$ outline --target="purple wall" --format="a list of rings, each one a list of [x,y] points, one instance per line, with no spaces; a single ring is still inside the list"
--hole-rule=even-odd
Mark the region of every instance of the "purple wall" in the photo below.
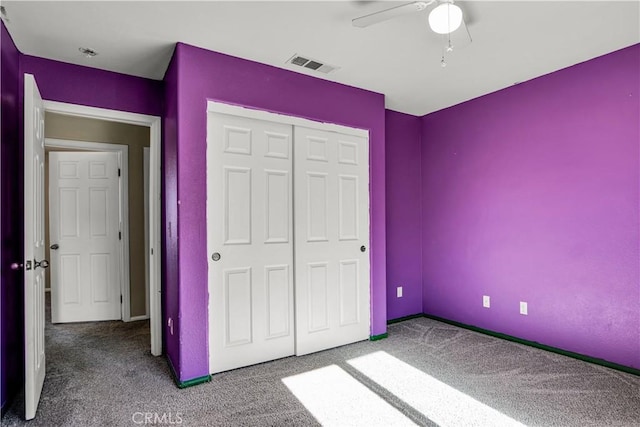
[[[178,119],[178,62],[175,54],[164,77],[165,93],[165,101],[163,152],[163,176],[164,180],[163,193],[163,242],[164,290],[163,307],[164,313],[163,320],[163,347],[174,370],[178,370],[180,363],[180,349],[178,332],[180,323],[179,312],[178,259],[178,245],[177,218],[178,214],[177,195],[177,157]],[[173,335],[172,330],[165,319],[172,319],[173,325]]]
[[[177,135],[178,182],[179,278],[179,328],[180,362],[177,368],[179,377],[182,381],[208,375],[207,301],[206,194],[206,104],[209,99],[317,120],[366,129],[370,131],[371,184],[372,188],[371,204],[372,314],[372,335],[386,332],[385,190],[385,123],[384,96],[363,90],[342,85],[257,63],[178,43],[176,50],[178,80],[177,85],[178,124]]]
[[[21,55],[21,61],[22,73],[34,74],[43,99],[48,100],[158,116],[162,116],[164,108],[163,101],[163,82],[75,65],[47,59],[25,55]]]
[[[639,178],[640,44],[423,117],[422,127],[424,312],[495,331],[640,369]],[[521,316],[518,312],[521,299],[529,304],[529,316]],[[491,295],[492,308],[482,309],[482,294]]]
[[[387,273],[387,316],[389,320],[422,313],[422,253],[421,230],[422,225],[421,208],[421,118],[392,111],[386,111],[386,191]],[[395,289],[399,286],[403,286],[403,298],[397,298]]]
[[[8,408],[8,404],[22,386],[23,378],[23,276],[21,271],[10,270],[10,264],[23,258],[23,246],[22,209],[14,207],[22,205],[22,192],[20,191],[23,172],[22,167],[23,160],[20,139],[20,125],[19,80],[20,70],[19,61],[20,55],[5,27],[4,22],[0,21],[0,76],[1,120],[0,159],[0,204],[3,208],[0,214],[0,226],[1,330],[1,392],[2,414]]]

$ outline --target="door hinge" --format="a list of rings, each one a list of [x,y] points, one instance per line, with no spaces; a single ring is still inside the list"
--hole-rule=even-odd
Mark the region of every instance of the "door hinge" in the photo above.
[[[121,170],[122,169],[118,168],[118,177],[122,176],[121,175]]]
[[[123,297],[124,296],[120,295],[120,299],[121,305],[123,302]]]
[[[123,232],[119,231],[119,240],[122,240],[122,233]]]

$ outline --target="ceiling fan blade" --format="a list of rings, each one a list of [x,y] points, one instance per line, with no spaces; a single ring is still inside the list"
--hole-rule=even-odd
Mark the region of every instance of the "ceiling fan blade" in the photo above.
[[[363,28],[402,15],[423,10],[436,0],[432,0],[430,1],[417,1],[398,6],[353,19],[352,22],[353,26]]]

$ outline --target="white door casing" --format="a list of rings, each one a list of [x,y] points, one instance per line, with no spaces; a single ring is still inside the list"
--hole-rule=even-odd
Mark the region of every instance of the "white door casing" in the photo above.
[[[287,125],[221,114],[209,113],[207,129],[207,215],[210,304],[209,311],[210,372],[215,373],[294,354],[293,293],[292,163],[292,127]]]
[[[294,129],[295,270],[296,310],[296,356],[367,339],[370,332],[369,204],[369,152],[368,138],[297,126]]]
[[[119,184],[118,169],[118,154],[103,152],[50,152],[49,159],[50,241],[59,248],[51,251],[52,273],[51,295],[52,323],[87,321],[121,320],[121,302],[120,297],[122,252]]]
[[[24,236],[24,281],[25,297],[24,302],[25,326],[25,418],[29,420],[35,417],[45,377],[45,275],[44,220],[44,108],[42,99],[33,75],[25,74],[24,79]]]

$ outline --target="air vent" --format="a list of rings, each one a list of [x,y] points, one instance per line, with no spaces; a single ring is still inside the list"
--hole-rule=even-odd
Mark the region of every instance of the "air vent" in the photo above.
[[[291,64],[309,69],[323,73],[327,74],[339,68],[335,66],[329,65],[320,61],[296,54],[294,55],[288,60],[286,62]]]

